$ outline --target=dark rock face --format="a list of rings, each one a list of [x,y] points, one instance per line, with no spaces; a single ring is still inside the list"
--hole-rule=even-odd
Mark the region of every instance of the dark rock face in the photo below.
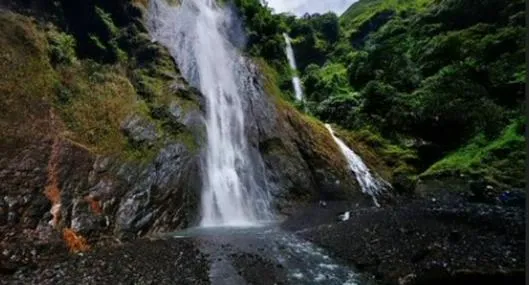
[[[263,157],[268,182],[279,208],[285,208],[294,202],[307,201],[315,201],[321,199],[336,199],[359,198],[360,191],[353,175],[347,172],[348,168],[343,156],[330,135],[323,125],[307,121],[303,115],[289,106],[284,106],[264,90],[264,80],[256,64],[247,61],[248,72],[253,75],[250,81],[242,83],[255,92],[245,92],[248,97],[244,107],[247,119],[247,136],[253,148],[258,150]]]
[[[128,117],[123,123],[121,127],[122,131],[127,135],[132,142],[139,145],[142,144],[147,144],[148,146],[152,146],[159,136],[156,131],[156,127],[153,123],[146,120],[135,114]]]
[[[200,188],[198,157],[192,153],[182,144],[169,144],[163,148],[152,162],[142,165],[127,163],[114,158],[96,156],[67,142],[62,142],[59,146],[59,166],[57,171],[60,193],[60,221],[55,229],[49,224],[52,219],[50,212],[52,205],[43,193],[49,172],[47,165],[52,146],[48,144],[37,146],[30,146],[20,155],[1,162],[5,165],[1,182],[2,208],[0,247],[7,250],[0,259],[0,268],[8,273],[23,266],[36,265],[40,260],[66,251],[58,229],[70,228],[82,236],[86,237],[91,245],[98,245],[110,236],[124,240],[154,233],[171,231],[189,225],[196,213],[197,198]],[[48,252],[54,247],[58,247],[56,254]]]
[[[186,224],[186,217],[190,217],[183,207],[187,199],[192,199],[192,193],[200,188],[200,179],[194,176],[199,175],[198,171],[197,156],[188,151],[185,145],[180,143],[166,145],[151,163],[144,165],[136,165],[107,157],[95,157],[87,151],[63,141],[59,148],[60,159],[58,174],[60,183],[62,224],[85,234],[100,231],[116,231],[116,233],[128,233],[139,234],[149,231],[161,231],[179,227]],[[46,213],[52,207],[42,193],[46,183],[48,158],[43,151],[40,157],[36,152],[30,157],[34,159],[26,160],[17,156],[5,163],[9,166],[4,169],[3,189],[2,220],[8,225],[8,216],[14,216],[22,219],[19,224],[30,227],[46,222]],[[24,177],[16,169],[20,170],[17,161],[23,161],[23,165],[31,168],[31,172],[26,173]],[[26,182],[21,185],[10,176],[26,178]],[[51,151],[49,145],[43,150]],[[9,184],[14,184],[9,192]],[[33,158],[39,158],[39,162]]]

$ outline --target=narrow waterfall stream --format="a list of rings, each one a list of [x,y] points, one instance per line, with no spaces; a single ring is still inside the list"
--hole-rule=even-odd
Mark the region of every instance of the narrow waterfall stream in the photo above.
[[[361,158],[340,139],[336,137],[330,125],[326,123],[326,126],[336,143],[337,144],[347,160],[347,161],[352,172],[355,174],[356,178],[362,189],[362,192],[371,196],[375,205],[380,208],[380,206],[377,200],[377,196],[381,194],[381,192],[391,187],[389,183],[380,178],[376,177],[375,176],[366,165]]]
[[[258,183],[253,165],[259,165],[258,161],[252,161],[245,131],[246,120],[243,107],[249,91],[244,89],[243,82],[251,76],[244,65],[246,62],[229,40],[229,29],[232,16],[228,9],[219,7],[215,0],[184,0],[179,6],[172,6],[164,0],[153,0],[151,4],[149,22],[152,36],[170,50],[185,78],[202,92],[206,101],[207,149],[205,153],[202,196],[201,201],[201,226],[254,226],[272,218],[269,194],[264,183]]]
[[[299,101],[303,101],[304,99],[303,91],[301,81],[298,75],[297,74],[297,68],[294,51],[293,50],[291,42],[291,39],[288,34],[284,33],[283,35],[285,40],[286,46],[285,50],[286,52],[287,58],[291,69],[294,73],[292,77],[292,82],[295,93],[295,98]]]
[[[326,126],[330,133],[342,152],[346,159],[352,172],[353,172],[362,189],[362,192],[369,195],[373,198],[373,203],[378,207],[380,206],[376,197],[383,191],[391,187],[389,183],[380,178],[374,176],[359,156],[344,143],[343,141],[336,137],[330,125],[326,123]],[[303,91],[301,82],[297,74],[297,68],[294,51],[292,50],[291,39],[285,32],[283,35],[286,43],[286,53],[291,69],[295,72],[292,78],[292,80],[297,100],[303,100]]]

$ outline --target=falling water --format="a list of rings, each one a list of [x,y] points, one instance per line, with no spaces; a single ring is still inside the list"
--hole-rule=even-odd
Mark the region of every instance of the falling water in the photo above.
[[[378,207],[380,206],[378,202],[376,197],[383,191],[388,188],[391,187],[389,183],[380,178],[374,176],[369,169],[358,155],[352,150],[340,139],[336,137],[330,125],[326,123],[325,127],[326,126],[335,141],[348,161],[350,169],[354,172],[356,178],[362,189],[362,192],[371,196],[373,199],[374,204]]]
[[[252,162],[245,132],[245,115],[243,107],[247,104],[248,96],[255,96],[256,89],[248,89],[244,82],[250,82],[251,75],[244,59],[230,41],[233,37],[233,32],[230,28],[233,20],[233,15],[228,8],[222,8],[217,5],[215,0],[183,0],[179,6],[170,6],[166,0],[152,0],[150,6],[149,26],[153,38],[169,48],[185,78],[193,85],[199,89],[206,99],[206,109],[207,147],[204,163],[203,188],[201,202],[202,217],[200,223],[202,227],[221,226],[249,226],[258,225],[259,221],[270,219],[269,196],[264,186],[257,182],[254,165],[260,164]]]
[[[291,38],[287,35],[289,34],[284,33],[283,35],[286,43],[286,54],[291,68],[294,73],[293,78],[292,76],[292,81],[295,93],[295,96],[298,101],[302,101],[304,99],[302,87],[300,78],[297,74],[297,67],[294,52],[291,43]]]

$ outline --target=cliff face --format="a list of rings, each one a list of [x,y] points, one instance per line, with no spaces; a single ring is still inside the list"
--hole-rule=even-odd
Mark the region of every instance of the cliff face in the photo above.
[[[47,243],[58,238],[57,234],[71,230],[90,244],[98,243],[109,237],[125,239],[174,230],[193,224],[197,218],[201,185],[200,155],[205,143],[203,118],[204,100],[199,92],[185,82],[166,49],[151,40],[143,23],[147,1],[89,1],[74,7],[68,2],[15,1],[7,3],[0,13],[1,47],[0,90],[4,97],[0,115],[2,134],[0,141],[0,226],[2,230],[0,241],[7,246],[23,240],[31,244],[38,241]],[[352,199],[361,197],[356,182],[347,170],[346,162],[321,123],[300,113],[273,94],[275,84],[258,65],[248,63],[254,76],[254,83],[262,92],[262,96],[251,99],[245,110],[254,119],[247,131],[252,146],[264,156],[266,173],[278,208],[284,210],[294,203],[320,199]],[[28,263],[35,258],[24,252],[16,262]]]
[[[183,81],[171,59],[164,49],[152,43],[141,24],[141,13],[130,15],[126,13],[115,19],[94,5],[90,6],[106,28],[88,36],[92,39],[100,39],[101,49],[97,55],[83,53],[84,38],[75,33],[65,33],[78,23],[67,21],[70,16],[61,5],[51,10],[30,5],[11,7],[16,13],[2,9],[0,20],[2,56],[0,88],[5,97],[0,122],[3,130],[0,165],[1,203],[0,223],[5,230],[4,242],[24,238],[50,242],[56,231],[72,230],[92,243],[106,236],[132,238],[155,232],[167,231],[187,226],[193,221],[200,189],[199,146],[202,142],[199,103],[200,95]],[[141,9],[133,3],[123,3],[123,10]],[[107,31],[111,39],[102,40]],[[75,21],[81,21],[85,18],[80,14]],[[109,54],[118,54],[119,58],[112,58]]]

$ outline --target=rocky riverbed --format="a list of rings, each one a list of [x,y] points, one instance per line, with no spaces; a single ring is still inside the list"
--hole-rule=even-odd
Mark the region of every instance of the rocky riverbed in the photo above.
[[[523,284],[525,276],[524,270],[525,258],[525,213],[522,208],[470,203],[460,200],[433,199],[409,201],[386,208],[360,208],[350,211],[350,220],[328,224],[320,222],[317,217],[332,216],[336,214],[333,209],[323,209],[315,207],[304,211],[304,217],[298,216],[299,221],[288,223],[290,229],[309,220],[318,222],[317,226],[296,230],[298,235],[332,252],[336,256],[348,261],[364,272],[371,272],[383,284]]]
[[[59,246],[51,247],[20,245],[30,255],[34,252],[35,262],[19,263],[8,262],[21,251],[12,250],[2,255],[2,284],[302,284],[371,284],[373,275],[378,284],[505,284],[524,284],[525,225],[523,208],[517,207],[470,203],[463,200],[432,199],[398,201],[394,205],[381,208],[353,205],[344,202],[328,203],[326,208],[316,204],[298,208],[295,214],[281,224],[252,229],[191,230],[122,244],[114,241],[84,254],[67,254],[66,248]],[[350,210],[350,220],[340,222],[336,216],[346,210]]]

